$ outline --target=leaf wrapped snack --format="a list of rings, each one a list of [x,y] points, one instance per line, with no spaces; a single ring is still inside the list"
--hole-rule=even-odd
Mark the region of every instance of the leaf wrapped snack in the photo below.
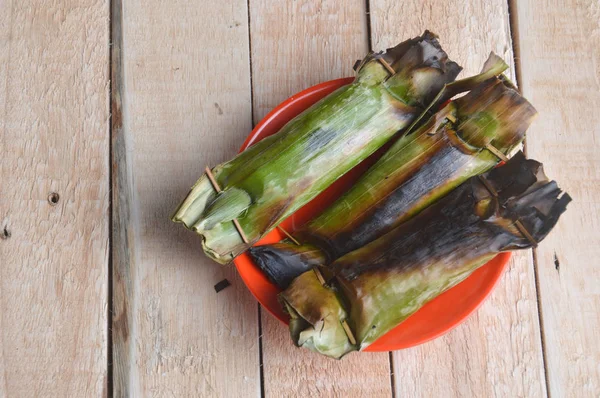
[[[491,170],[481,177],[473,177],[446,196],[414,217],[373,242],[340,258],[327,267],[320,268],[325,285],[313,270],[303,273],[279,297],[291,316],[290,329],[295,344],[338,359],[349,352],[363,349],[411,315],[429,301],[466,278],[476,269],[501,252],[529,248],[542,240],[554,226],[571,198],[560,190],[555,182],[547,179],[539,162],[526,159],[521,152],[503,166]]]
[[[211,172],[223,191],[217,193],[206,175],[200,178],[172,217],[172,221],[179,222],[202,236],[202,245],[206,254],[217,262],[227,263],[283,220],[384,144],[399,131],[408,127],[447,83],[453,81],[461,69],[457,64],[449,60],[433,34],[426,32],[421,36],[404,42],[382,54],[370,54],[360,64],[355,81],[329,95],[289,122],[276,134],[257,143],[230,161],[214,167]],[[231,221],[236,218],[250,243],[244,243]]]
[[[490,71],[499,75],[507,65],[493,54],[481,74],[449,85],[471,90],[468,94],[449,103],[419,127],[401,138],[344,194],[321,214],[293,234],[301,246],[286,240],[275,244],[254,247],[249,250],[250,255],[271,281],[284,290],[291,280],[315,265],[323,265],[365,245],[399,225],[454,189],[469,178],[489,170],[501,161],[496,152],[507,155],[522,142],[526,131],[536,114],[535,109],[504,78],[490,77]]]

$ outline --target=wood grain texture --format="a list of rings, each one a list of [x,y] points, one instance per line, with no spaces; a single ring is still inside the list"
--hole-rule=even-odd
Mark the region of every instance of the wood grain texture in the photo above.
[[[556,180],[574,199],[555,229],[536,251],[539,290],[548,377],[549,391],[552,397],[597,397],[600,388],[600,239],[597,231],[600,224],[600,122],[600,20],[600,4],[597,0],[571,1],[524,1],[515,2],[513,8],[517,15],[523,92],[537,107],[541,116],[533,127],[527,145],[528,155],[543,162],[547,174]]]
[[[392,396],[391,389],[389,358],[388,353],[352,353],[339,360],[327,358],[307,350],[295,347],[289,335],[287,327],[267,313],[262,311],[263,368],[264,376],[264,388],[266,397],[388,397]]]
[[[361,0],[347,0],[343,2],[328,0],[287,1],[278,3],[277,7],[273,7],[273,2],[266,0],[254,0],[249,3],[250,7],[253,90],[254,121],[258,122],[272,109],[290,96],[302,90],[324,81],[354,75],[352,67],[356,59],[363,58],[368,51],[367,18],[365,11],[365,2]]]
[[[108,70],[109,48],[108,1],[104,0],[11,0],[0,2],[0,163],[0,397],[69,396],[106,396],[107,378],[107,303],[109,219],[109,123]],[[57,203],[52,205],[47,199],[52,192],[59,195]]]
[[[282,101],[297,92],[320,82],[336,78],[353,75],[352,66],[355,60],[363,57],[368,51],[368,40],[364,0],[350,0],[345,2],[308,0],[279,2],[276,8],[271,1],[257,0],[250,3],[254,120],[259,121],[265,114]],[[287,328],[265,311],[262,311],[262,336],[264,387],[265,395],[269,397],[316,396],[322,397],[337,396],[357,397],[362,396],[378,397],[391,396],[389,360],[387,353],[359,355],[353,354],[337,361],[294,347]]]
[[[522,396],[533,397],[546,395],[533,266],[531,251],[514,254],[509,269],[490,297],[474,315],[452,332],[434,341],[412,349],[395,352],[393,356],[394,379],[397,395],[415,397],[442,396]],[[452,58],[464,67],[463,77],[479,72],[490,51],[494,51],[511,64],[513,57],[507,4],[504,0],[480,1],[451,0],[446,2],[371,0],[371,23],[374,48],[389,47],[401,38],[418,35],[426,28],[440,35],[440,42]]]
[[[118,52],[112,56],[116,87],[113,91],[114,245],[114,309],[113,324],[114,352],[114,395],[142,397],[184,396],[243,397],[260,395],[257,306],[232,268],[220,266],[205,257],[200,246],[200,238],[170,221],[169,216],[207,165],[214,165],[234,155],[251,128],[250,86],[247,11],[246,1],[224,1],[208,4],[180,0],[167,2],[133,0],[116,4],[112,20],[121,27],[112,35]],[[233,285],[217,294],[212,286],[224,278],[229,279]]]

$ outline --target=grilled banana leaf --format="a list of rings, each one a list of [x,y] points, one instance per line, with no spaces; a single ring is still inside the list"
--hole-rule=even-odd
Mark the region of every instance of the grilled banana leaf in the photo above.
[[[535,109],[503,78],[489,77],[489,69],[499,74],[506,65],[499,57],[492,56],[481,75],[468,79],[469,85],[460,80],[452,84],[471,90],[468,94],[451,102],[418,128],[399,139],[357,182],[354,186],[317,217],[293,234],[300,246],[288,240],[275,244],[254,247],[249,250],[250,255],[272,282],[284,289],[296,277],[316,264],[323,265],[361,247],[396,227],[451,191],[469,178],[487,171],[499,163],[500,158],[488,149],[490,145],[503,154],[508,154],[522,142],[526,131],[536,114]]]
[[[560,190],[555,182],[547,179],[539,162],[525,159],[521,152],[504,165],[489,171],[481,178],[473,177],[446,196],[414,217],[373,242],[340,258],[329,266],[319,268],[327,284],[322,285],[314,270],[303,273],[280,295],[280,299],[291,316],[290,329],[293,340],[298,345],[334,358],[339,358],[351,351],[365,349],[378,338],[399,324],[429,301],[466,278],[476,269],[501,252],[528,248],[545,238],[572,199]],[[351,336],[344,330],[343,323],[349,326]]]

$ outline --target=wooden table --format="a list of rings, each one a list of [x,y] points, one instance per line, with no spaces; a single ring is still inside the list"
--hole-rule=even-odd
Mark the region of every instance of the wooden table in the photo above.
[[[0,5],[0,128],[1,134],[0,237],[0,397],[91,397],[111,395],[118,397],[254,396],[427,397],[591,397],[600,394],[600,199],[600,3],[596,0],[429,0],[291,0],[281,1],[251,0],[190,1],[178,0],[1,0]],[[527,155],[544,162],[547,173],[575,198],[564,218],[538,249],[517,254],[492,296],[467,322],[441,338],[416,348],[390,353],[353,354],[337,362],[292,347],[286,329],[259,307],[231,267],[220,267],[203,257],[197,237],[169,221],[169,215],[207,165],[213,165],[232,157],[254,124],[288,95],[325,80],[350,75],[353,62],[371,49],[380,50],[427,29],[438,33],[447,52],[465,68],[463,75],[476,73],[491,50],[515,64],[510,73],[541,115],[527,134]],[[234,285],[216,295],[212,285],[227,277]]]

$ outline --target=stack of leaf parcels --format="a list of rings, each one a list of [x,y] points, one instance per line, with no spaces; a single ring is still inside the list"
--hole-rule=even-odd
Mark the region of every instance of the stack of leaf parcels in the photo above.
[[[526,159],[521,152],[508,159],[520,146],[537,112],[502,74],[508,66],[492,53],[478,75],[454,81],[461,68],[449,59],[432,33],[426,32],[421,36],[404,42],[382,53],[370,54],[355,65],[356,81],[330,94],[285,125],[278,133],[259,142],[228,162],[206,171],[173,215],[173,220],[200,234],[206,255],[223,264],[246,250],[270,280],[283,290],[279,299],[290,316],[290,331],[295,344],[337,359],[349,352],[362,350],[440,294],[459,283],[499,253],[535,246],[550,232],[571,199],[546,177],[539,162]],[[294,240],[252,247],[255,242],[363,160],[389,141],[389,148],[351,188],[314,219],[293,233]]]

